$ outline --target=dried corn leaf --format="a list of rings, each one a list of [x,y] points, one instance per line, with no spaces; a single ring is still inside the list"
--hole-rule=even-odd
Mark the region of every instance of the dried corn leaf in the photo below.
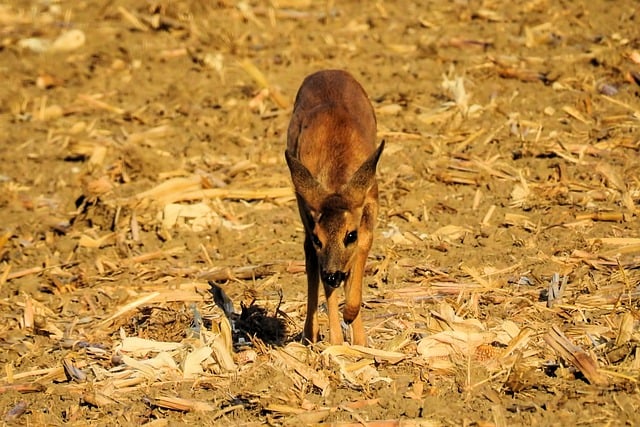
[[[222,317],[212,324],[212,331],[205,334],[207,338],[206,339],[210,346],[213,352],[213,357],[223,371],[236,371],[237,366],[234,362],[232,340],[232,329],[227,317]]]
[[[275,361],[292,373],[294,372],[308,382],[312,384],[320,390],[323,395],[327,392],[330,382],[324,372],[314,370],[308,364],[303,361],[299,360],[299,355],[304,354],[298,346],[300,344],[292,343],[283,348],[276,349],[272,355]]]
[[[138,372],[148,379],[152,381],[156,380],[159,376],[157,370],[153,367],[146,363],[138,360],[126,355],[121,356],[122,363]]]
[[[184,379],[194,379],[203,374],[204,372],[202,365],[204,361],[211,357],[213,350],[207,346],[203,346],[188,353],[184,360],[182,370]]]
[[[134,197],[138,200],[150,199],[163,206],[167,204],[183,201],[188,201],[219,198],[223,199],[252,200],[274,199],[289,198],[293,199],[293,190],[289,187],[282,187],[250,190],[246,189],[218,188],[205,188],[206,183],[201,176],[196,175],[186,178],[180,177],[172,178],[151,189],[138,194]]]
[[[96,390],[88,390],[83,393],[82,397],[83,401],[91,405],[96,407],[101,408],[120,403],[120,402],[101,392]]]
[[[444,241],[450,243],[458,242],[466,235],[471,232],[470,228],[451,224],[438,228],[430,237],[435,241]]]
[[[575,108],[570,106],[563,106],[562,110],[570,116],[583,123],[584,124],[589,124],[592,122],[590,118],[585,117],[582,113]]]
[[[201,411],[205,412],[210,411],[214,411],[218,409],[217,407],[206,402],[190,399],[166,396],[160,396],[155,398],[147,398],[149,402],[155,406],[167,409],[182,411]]]
[[[81,247],[91,248],[95,249],[103,247],[114,243],[116,235],[115,233],[110,233],[99,238],[95,239],[85,234],[81,234],[78,244]]]
[[[626,191],[627,187],[621,175],[613,168],[611,164],[604,162],[597,163],[595,168],[596,172],[602,175],[606,180],[607,186],[615,189],[622,192]]]
[[[615,343],[616,347],[622,346],[630,341],[634,332],[634,328],[635,318],[631,312],[627,312],[623,314],[617,334]]]
[[[156,298],[160,295],[158,292],[153,292],[143,296],[132,302],[125,305],[118,309],[116,313],[113,314],[106,319],[101,322],[102,325],[109,324],[114,320],[137,308],[138,307],[148,303]]]
[[[422,339],[418,344],[417,350],[419,354],[423,356],[436,357],[448,356],[454,358],[463,357],[467,357],[475,354],[477,348],[482,345],[491,344],[495,339],[497,335],[493,332],[470,332],[448,331],[443,331]]]
[[[407,355],[403,353],[384,350],[361,346],[353,345],[350,349],[354,350],[362,356],[373,356],[377,363],[386,362],[392,364],[396,364],[398,363],[407,357]]]
[[[598,385],[607,385],[609,380],[600,372],[596,360],[579,347],[573,344],[560,330],[557,326],[553,326],[548,333],[544,336],[544,340],[554,351],[557,355],[570,363],[580,371],[591,384]]]
[[[391,382],[390,378],[382,377],[373,365],[374,360],[369,358],[363,358],[363,352],[346,345],[335,345],[329,347],[322,352],[322,355],[326,356],[325,361],[331,361],[331,365],[334,370],[336,366],[343,380],[351,387],[360,390],[369,385],[380,381],[387,382]],[[355,362],[350,361],[354,358],[358,359]]]

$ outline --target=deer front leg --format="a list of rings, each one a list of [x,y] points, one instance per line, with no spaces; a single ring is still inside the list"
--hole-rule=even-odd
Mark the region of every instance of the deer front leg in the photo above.
[[[344,340],[343,337],[340,319],[338,293],[336,289],[326,285],[324,285],[325,294],[327,303],[329,321],[330,343],[333,345],[337,345],[342,344]]]
[[[319,292],[319,269],[317,256],[311,240],[307,234],[304,241],[305,260],[307,279],[307,309],[303,335],[303,341],[307,341],[311,343],[317,342],[319,337],[319,328],[317,315]]]
[[[361,312],[363,280],[367,258],[371,248],[373,240],[373,231],[378,210],[377,201],[377,186],[373,190],[375,194],[373,199],[364,206],[361,225],[359,231],[360,236],[358,244],[359,245],[351,271],[345,287],[345,305],[343,315],[346,322],[351,324],[352,330],[353,344],[358,345],[366,345],[366,339]]]
[[[343,315],[346,322],[351,324],[353,344],[358,345],[366,345],[366,340],[361,311],[363,278],[368,251],[358,250],[350,275],[345,287],[345,306]]]

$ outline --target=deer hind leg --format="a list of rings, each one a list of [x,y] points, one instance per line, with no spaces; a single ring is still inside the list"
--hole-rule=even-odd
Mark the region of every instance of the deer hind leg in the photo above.
[[[307,281],[307,309],[303,335],[303,340],[313,343],[317,342],[319,337],[319,328],[317,315],[319,292],[319,268],[317,256],[311,240],[307,234],[304,244]]]

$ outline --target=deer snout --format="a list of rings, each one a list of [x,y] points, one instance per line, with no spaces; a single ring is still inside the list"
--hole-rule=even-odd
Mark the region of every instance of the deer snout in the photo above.
[[[322,282],[333,288],[336,288],[340,286],[342,282],[346,279],[347,275],[346,273],[341,271],[330,272],[323,271],[321,275]]]

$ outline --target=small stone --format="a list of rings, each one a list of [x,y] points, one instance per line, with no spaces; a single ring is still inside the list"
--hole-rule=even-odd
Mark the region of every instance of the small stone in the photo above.
[[[53,51],[60,51],[62,52],[75,50],[79,48],[85,44],[86,38],[84,32],[78,29],[73,29],[62,34],[54,41],[51,47]]]

